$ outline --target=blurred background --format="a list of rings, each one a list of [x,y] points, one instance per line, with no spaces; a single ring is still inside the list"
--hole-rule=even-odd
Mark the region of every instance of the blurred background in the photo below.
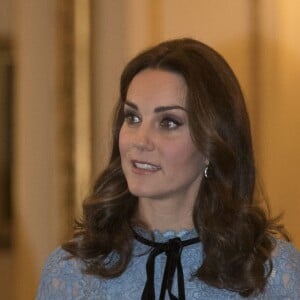
[[[264,192],[270,203],[273,215],[284,212],[284,222],[296,245],[300,249],[300,100],[300,1],[294,0],[134,0],[0,0],[0,299],[34,299],[42,266],[50,252],[71,235],[73,218],[80,215],[80,204],[93,180],[105,164],[110,141],[111,112],[117,98],[118,84],[120,73],[128,59],[146,47],[163,40],[178,37],[193,37],[210,45],[223,55],[235,71],[244,91],[251,119],[258,173]]]

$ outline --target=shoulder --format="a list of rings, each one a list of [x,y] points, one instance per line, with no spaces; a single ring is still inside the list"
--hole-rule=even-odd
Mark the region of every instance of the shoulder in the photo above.
[[[277,239],[275,241],[275,247],[273,251],[272,257],[274,261],[279,261],[283,263],[287,263],[292,264],[296,267],[300,268],[300,252],[292,243]]]
[[[72,257],[70,254],[61,248],[57,248],[48,258],[43,269],[36,298],[37,300],[44,299],[65,299],[63,300],[72,299],[101,299],[100,295],[100,291],[103,291],[104,281],[97,277],[90,275],[84,273],[85,266],[84,262],[77,258]],[[99,293],[99,298],[93,298],[92,293]]]
[[[289,274],[293,274],[298,276],[299,278],[300,276],[300,253],[292,243],[281,240],[275,240],[276,244],[272,254],[273,271],[273,275],[276,274],[280,274],[284,273],[285,275]]]
[[[288,242],[276,239],[275,242],[276,244],[272,254],[272,260],[273,268],[269,280],[268,289],[274,294],[280,295],[284,298],[285,297],[295,299],[300,299],[300,252],[296,249],[294,245]]]
[[[60,247],[59,247],[51,253],[46,262],[44,266],[42,275],[47,274],[72,274],[81,273],[81,272],[84,267],[84,263],[80,260],[71,256],[71,254],[66,251]]]

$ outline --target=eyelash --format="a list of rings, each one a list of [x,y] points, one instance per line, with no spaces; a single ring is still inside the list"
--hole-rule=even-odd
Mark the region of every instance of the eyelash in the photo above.
[[[174,130],[178,128],[184,124],[180,121],[174,118],[175,117],[164,116],[160,122],[159,123],[160,128],[167,130]],[[134,112],[129,111],[129,112],[124,111],[124,122],[126,122],[129,126],[133,126],[140,123],[141,122],[141,118]],[[138,119],[139,120],[134,120],[134,119]],[[171,124],[172,122],[172,126]]]
[[[183,125],[182,122],[179,121],[171,117],[164,117],[160,123],[160,127],[164,129],[170,130],[174,130]],[[172,123],[172,125],[169,124]]]
[[[140,122],[140,117],[136,114],[133,112],[124,112],[124,120],[128,125],[132,125],[136,124]],[[139,120],[138,122],[134,121],[135,118],[138,118]]]

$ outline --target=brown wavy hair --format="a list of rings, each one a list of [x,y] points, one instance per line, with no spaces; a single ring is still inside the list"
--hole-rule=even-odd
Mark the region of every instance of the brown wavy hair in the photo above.
[[[208,178],[203,178],[195,203],[193,213],[193,222],[203,244],[204,254],[203,263],[194,275],[209,285],[234,291],[245,297],[263,291],[272,268],[271,253],[275,246],[273,235],[282,228],[276,224],[277,220],[271,219],[263,209],[257,206],[254,195],[255,183],[255,168],[249,121],[241,88],[232,70],[223,58],[214,50],[201,42],[191,39],[178,39],[164,42],[141,53],[128,63],[122,74],[120,82],[120,97],[116,108],[113,129],[113,141],[110,159],[107,167],[98,178],[91,193],[84,202],[82,220],[76,223],[74,238],[63,245],[63,248],[86,262],[87,272],[109,278],[118,276],[125,270],[131,257],[133,236],[131,227],[135,225],[143,226],[136,216],[138,199],[129,192],[126,180],[121,167],[118,143],[120,129],[124,121],[123,106],[126,99],[128,88],[134,76],[144,69],[160,69],[180,74],[185,80],[187,87],[187,109],[191,136],[197,148],[209,161]],[[113,252],[118,254],[118,260],[112,264],[108,262],[109,254]]]

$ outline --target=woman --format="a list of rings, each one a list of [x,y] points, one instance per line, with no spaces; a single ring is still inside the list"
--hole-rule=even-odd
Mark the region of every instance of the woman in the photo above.
[[[116,109],[113,130],[113,147],[108,165],[97,181],[91,194],[84,202],[82,221],[78,223],[74,238],[65,244],[51,255],[44,269],[38,293],[38,299],[186,299],[237,299],[245,297],[260,299],[300,299],[300,254],[290,243],[279,240],[273,235],[281,231],[275,220],[269,219],[261,208],[254,204],[255,170],[249,122],[241,89],[231,69],[221,56],[203,43],[190,39],[181,39],[164,42],[138,55],[124,68],[120,85],[120,99]]]

